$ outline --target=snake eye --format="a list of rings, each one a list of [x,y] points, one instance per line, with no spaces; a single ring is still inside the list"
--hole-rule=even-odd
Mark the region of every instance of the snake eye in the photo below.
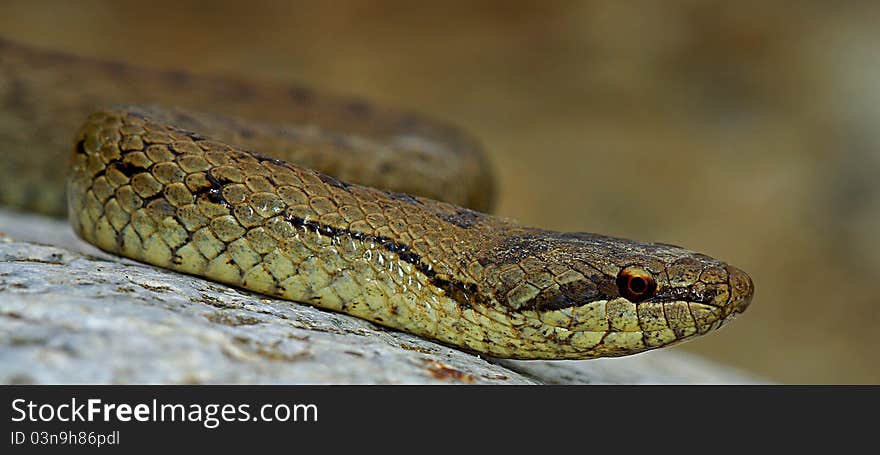
[[[629,266],[620,271],[616,281],[620,295],[633,302],[640,302],[652,296],[656,290],[656,283],[650,272],[635,266]]]

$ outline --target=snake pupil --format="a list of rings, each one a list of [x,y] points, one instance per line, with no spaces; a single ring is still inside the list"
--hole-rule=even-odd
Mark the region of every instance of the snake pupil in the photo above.
[[[641,294],[646,290],[647,286],[644,279],[640,277],[634,277],[630,279],[629,286],[629,290],[635,294]]]
[[[617,284],[620,295],[633,302],[640,302],[649,298],[653,295],[656,289],[656,283],[651,273],[639,267],[631,266],[621,270],[617,278]]]

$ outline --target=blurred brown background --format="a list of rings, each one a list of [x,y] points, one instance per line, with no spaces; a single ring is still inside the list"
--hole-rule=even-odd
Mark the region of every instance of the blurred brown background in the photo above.
[[[880,382],[880,245],[880,29],[875,25],[880,5],[867,2],[748,2],[698,1],[656,2],[421,2],[389,1],[327,2],[63,1],[3,0],[0,4],[0,35],[20,42],[155,67],[241,75],[253,79],[307,82],[320,88],[368,97],[382,103],[412,108],[458,123],[481,139],[493,158],[502,193],[497,213],[546,228],[595,232],[682,245],[727,260],[749,272],[757,285],[756,299],[747,313],[724,330],[680,347],[784,383]]]

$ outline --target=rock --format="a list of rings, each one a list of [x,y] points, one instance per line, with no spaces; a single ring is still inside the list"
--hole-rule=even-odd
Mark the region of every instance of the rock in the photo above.
[[[706,383],[754,383],[762,380],[676,350],[662,350],[625,358],[584,361],[514,361],[483,358],[352,317],[268,297],[108,255],[77,239],[65,221],[0,210],[0,383],[290,383],[381,384]]]

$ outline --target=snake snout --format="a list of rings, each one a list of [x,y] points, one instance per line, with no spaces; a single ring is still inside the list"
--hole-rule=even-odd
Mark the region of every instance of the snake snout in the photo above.
[[[739,313],[743,313],[750,304],[754,295],[754,284],[750,277],[743,271],[735,267],[727,265],[727,270],[729,275],[730,293],[730,299],[728,306],[730,314]]]

